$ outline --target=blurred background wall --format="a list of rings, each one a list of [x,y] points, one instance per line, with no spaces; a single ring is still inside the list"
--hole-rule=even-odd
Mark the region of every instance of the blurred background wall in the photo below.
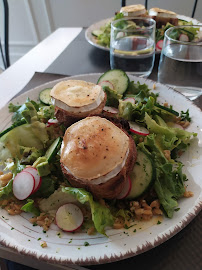
[[[9,37],[10,51],[10,55],[11,65],[36,45],[59,27],[86,27],[98,21],[106,18],[113,17],[114,13],[120,10],[121,4],[121,0],[16,0],[8,0],[10,16],[9,20],[10,24],[10,33]],[[148,0],[148,8],[154,7],[158,7],[174,11],[179,14],[182,14],[191,17],[194,0]],[[202,0],[199,0],[196,12],[195,13],[195,18],[202,22]],[[2,1],[0,1],[0,36],[3,40],[3,8]],[[144,0],[126,0],[126,5],[137,4],[144,4]],[[0,56],[0,67],[2,67],[2,61]]]

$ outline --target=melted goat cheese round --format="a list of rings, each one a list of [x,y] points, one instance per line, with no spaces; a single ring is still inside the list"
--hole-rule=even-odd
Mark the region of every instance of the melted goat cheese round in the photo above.
[[[161,18],[159,17],[164,18],[176,18],[177,16],[178,15],[174,12],[163,9],[155,8],[153,8],[149,10],[149,15],[151,16],[155,16]]]
[[[55,85],[55,86],[51,91],[51,95],[53,104],[58,107],[69,112],[73,112],[75,113],[91,111],[91,110],[95,109],[101,104],[105,97],[105,94],[101,86],[91,83],[79,80],[70,80],[66,81],[63,81]]]
[[[129,151],[129,138],[126,133],[107,119],[96,116],[92,116],[81,120],[72,125],[67,129],[63,138],[63,141],[61,149],[61,162],[68,172],[69,172],[76,178],[91,184],[99,184],[105,182],[118,174],[125,164]]]

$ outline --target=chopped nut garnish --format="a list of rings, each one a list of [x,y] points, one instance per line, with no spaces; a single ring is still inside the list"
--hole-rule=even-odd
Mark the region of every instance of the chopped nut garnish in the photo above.
[[[44,241],[40,241],[40,246],[43,248],[47,247],[47,243]]]
[[[163,151],[165,156],[167,160],[170,160],[171,159],[170,154],[171,154],[170,150],[165,150]]]
[[[190,124],[190,122],[189,121],[185,121],[183,125],[182,126],[183,128],[187,128]]]
[[[4,186],[3,187],[7,185],[10,180],[12,179],[13,175],[10,171],[9,173],[3,174],[0,175],[0,186]]]
[[[183,195],[185,198],[193,197],[194,195],[194,193],[190,191],[185,191]]]
[[[88,229],[87,232],[88,235],[91,235],[95,233],[95,229],[96,228],[92,227]]]

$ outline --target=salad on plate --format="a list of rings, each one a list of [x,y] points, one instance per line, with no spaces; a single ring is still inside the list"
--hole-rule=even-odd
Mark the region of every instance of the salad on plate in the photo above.
[[[132,5],[126,6],[121,8],[120,12],[117,13],[113,18],[109,20],[105,23],[98,29],[94,29],[91,33],[96,43],[101,46],[108,48],[110,47],[110,42],[111,22],[126,17],[144,17],[153,18],[156,22],[156,34],[155,38],[156,46],[156,53],[162,50],[164,35],[165,31],[173,26],[177,26],[190,25],[190,27],[185,29],[180,32],[178,36],[179,40],[184,41],[192,41],[197,38],[198,32],[199,29],[192,27],[193,23],[191,20],[187,20],[183,19],[174,12],[158,8],[152,8],[147,11],[143,5]],[[127,22],[123,22],[121,26],[119,22],[119,27],[127,28],[130,27],[134,27],[134,23],[130,25],[130,21],[127,26]]]
[[[107,236],[107,228],[121,229],[131,228],[137,220],[148,221],[157,216],[161,222],[163,215],[171,219],[179,209],[178,202],[180,198],[193,196],[192,192],[186,190],[187,177],[182,171],[183,165],[178,159],[187,149],[196,133],[185,131],[191,121],[189,110],[178,112],[169,104],[159,104],[157,90],[148,88],[147,84],[131,81],[125,72],[121,70],[109,70],[98,79],[97,84],[76,80],[69,80],[58,83],[52,88],[45,89],[39,93],[39,100],[32,100],[28,98],[24,104],[9,104],[9,110],[12,115],[12,125],[0,133],[0,158],[1,162],[0,189],[0,206],[11,215],[18,215],[25,211],[32,214],[30,221],[33,225],[42,227],[45,232],[55,223],[61,230],[68,232],[75,232],[84,231],[88,234],[100,233]]]

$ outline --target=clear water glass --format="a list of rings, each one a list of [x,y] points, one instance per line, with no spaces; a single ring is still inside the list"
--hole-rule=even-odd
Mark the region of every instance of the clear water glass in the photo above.
[[[202,25],[188,25],[186,26],[178,26],[170,28],[165,32],[164,39],[163,48],[161,54],[158,71],[158,82],[169,85],[189,98],[193,100],[202,94]],[[191,37],[190,29],[195,29],[197,36],[191,41],[187,40]],[[183,32],[184,37],[181,38],[181,41],[176,39],[177,36],[182,35]]]
[[[155,55],[155,32],[156,22],[152,19],[148,18],[134,17],[127,17],[111,22],[111,31],[110,54],[110,63],[111,69],[120,69],[131,74],[142,77],[146,77],[150,75],[152,71],[154,63]]]

